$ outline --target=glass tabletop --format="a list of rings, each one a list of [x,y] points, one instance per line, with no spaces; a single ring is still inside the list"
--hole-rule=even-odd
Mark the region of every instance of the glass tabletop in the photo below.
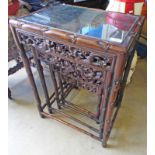
[[[132,29],[138,19],[138,16],[128,15],[120,13],[103,11],[103,10],[92,9],[81,7],[73,6],[64,4],[60,4],[55,6],[50,6],[47,8],[21,18],[19,20],[29,23],[38,24],[38,25],[47,26],[49,30],[55,28],[59,29],[77,34],[91,37],[99,39],[106,41],[115,42],[121,44],[125,39],[128,34]]]

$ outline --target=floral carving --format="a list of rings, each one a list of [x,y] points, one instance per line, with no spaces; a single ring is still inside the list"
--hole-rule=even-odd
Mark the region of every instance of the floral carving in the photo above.
[[[26,45],[31,45],[36,47],[38,54],[38,58],[44,61],[48,64],[50,63],[54,65],[54,70],[60,72],[64,80],[69,83],[73,83],[80,87],[84,88],[94,93],[98,93],[98,90],[103,87],[105,77],[104,73],[104,69],[107,67],[111,67],[113,59],[113,57],[102,54],[98,54],[98,53],[91,50],[85,50],[60,43],[58,43],[54,41],[50,41],[37,36],[20,32],[20,42]]]

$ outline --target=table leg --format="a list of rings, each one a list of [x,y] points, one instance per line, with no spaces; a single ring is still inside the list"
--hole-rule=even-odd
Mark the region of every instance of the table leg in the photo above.
[[[58,70],[57,74],[58,72],[58,80],[60,88],[61,95],[61,99],[63,105],[64,103],[64,93],[62,80],[61,75],[61,74]]]
[[[102,89],[100,94],[98,95],[98,99],[97,112],[96,117],[99,121],[100,113],[101,113],[100,110],[101,105],[102,101],[103,89]],[[99,123],[98,121],[97,123]]]
[[[53,82],[55,93],[56,100],[58,108],[58,109],[62,108],[60,106],[59,96],[58,92],[58,88],[56,79],[54,71],[53,66],[52,64],[49,64],[49,67],[51,78]]]
[[[35,98],[37,103],[37,106],[40,116],[43,118],[46,116],[42,115],[43,110],[41,105],[41,101],[39,95],[35,82],[32,72],[29,61],[26,55],[25,48],[24,50],[23,44],[20,43],[17,36],[15,28],[12,26],[10,26],[11,28],[12,33],[16,44],[19,49],[19,53],[21,57],[24,64],[24,66],[26,70],[28,77],[29,80],[34,93]]]
[[[48,108],[49,113],[52,113],[52,110],[50,108],[50,101],[48,91],[46,84],[45,79],[43,72],[43,69],[41,65],[40,61],[37,56],[36,47],[33,46],[31,47],[34,58],[34,60],[36,64],[37,69],[39,76],[42,86],[46,101]]]
[[[109,128],[109,132],[107,134],[107,138],[108,138],[110,134],[114,123],[118,113],[119,109],[120,109],[123,97],[123,93],[126,85],[127,77],[128,79],[128,74],[130,70],[131,65],[135,50],[135,48],[131,53],[127,61],[127,65],[126,66],[124,75],[122,81],[120,90],[118,94],[118,96],[116,100],[116,104],[115,104],[117,109],[116,110],[115,114],[114,114],[112,119],[111,120],[110,126]]]
[[[100,114],[99,116],[100,128],[100,135],[99,135],[102,140],[103,137],[103,129],[105,116],[106,110],[106,106],[108,91],[106,90],[104,90],[104,93],[101,98]]]
[[[123,78],[120,84],[121,84],[120,91],[116,93],[118,93],[118,95],[116,99],[115,98],[114,104],[112,100],[113,100],[113,96],[115,96],[114,93],[115,95],[115,90],[113,90],[114,84],[112,87],[109,99],[107,106],[107,110],[106,111],[104,124],[103,131],[103,139],[102,143],[103,147],[106,147],[108,138],[109,138],[113,125],[115,121],[115,119],[120,108],[123,96],[123,94],[126,84],[126,82],[132,61],[134,54],[135,49],[132,49],[132,50],[129,57],[127,59],[127,64],[125,70],[125,74],[124,72]],[[115,105],[117,109],[116,110],[114,114],[113,113],[114,107]]]

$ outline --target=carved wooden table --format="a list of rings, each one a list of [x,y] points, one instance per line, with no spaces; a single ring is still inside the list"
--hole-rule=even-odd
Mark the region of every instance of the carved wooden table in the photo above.
[[[14,38],[18,47],[32,87],[34,92],[38,109],[40,116],[54,119],[90,136],[95,139],[101,141],[103,146],[105,147],[119,109],[121,104],[122,99],[127,77],[135,49],[136,42],[140,34],[144,19],[143,17],[111,12],[107,12],[99,10],[60,4],[58,5],[49,7],[34,13],[28,16],[10,20],[11,27]],[[66,98],[71,91],[78,88],[83,88],[97,95],[98,97],[98,104],[96,107],[96,113],[92,113],[92,112],[68,101]],[[24,45],[32,47],[31,48],[37,68],[44,93],[45,99],[45,103],[41,103],[40,97],[34,79],[27,56],[25,55]],[[54,88],[53,94],[50,94],[47,87],[41,62],[45,62],[49,69]],[[84,122],[70,114],[66,113],[65,109],[69,109],[94,121],[99,128],[95,128],[91,123]],[[88,128],[91,132],[78,126],[77,123]],[[68,118],[68,120],[72,120],[72,122],[64,120],[63,118]]]

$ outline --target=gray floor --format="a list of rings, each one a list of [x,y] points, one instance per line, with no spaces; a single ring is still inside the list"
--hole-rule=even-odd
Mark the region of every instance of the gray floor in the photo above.
[[[101,143],[91,138],[86,135],[57,122],[53,120],[45,119],[40,118],[35,105],[35,100],[24,69],[9,77],[9,87],[13,90],[12,95],[16,98],[12,101],[8,100],[9,124],[8,132],[9,136],[9,155],[74,155],[102,155],[146,155],[146,110],[147,112],[146,105],[146,80],[146,60],[139,60],[137,67],[132,80],[131,84],[126,87],[123,103],[111,134],[110,138],[108,142],[108,148],[105,149],[101,147]],[[82,104],[83,101],[87,100],[87,102],[92,101],[94,102],[94,98],[92,96],[88,97],[88,95],[85,91],[81,91],[78,95],[75,93],[73,100],[77,102]],[[37,76],[35,69],[33,69],[35,74],[36,80]],[[37,80],[36,82],[38,83],[38,87],[41,88]],[[42,90],[40,88],[40,93],[42,94]],[[48,74],[47,79],[48,81]]]

